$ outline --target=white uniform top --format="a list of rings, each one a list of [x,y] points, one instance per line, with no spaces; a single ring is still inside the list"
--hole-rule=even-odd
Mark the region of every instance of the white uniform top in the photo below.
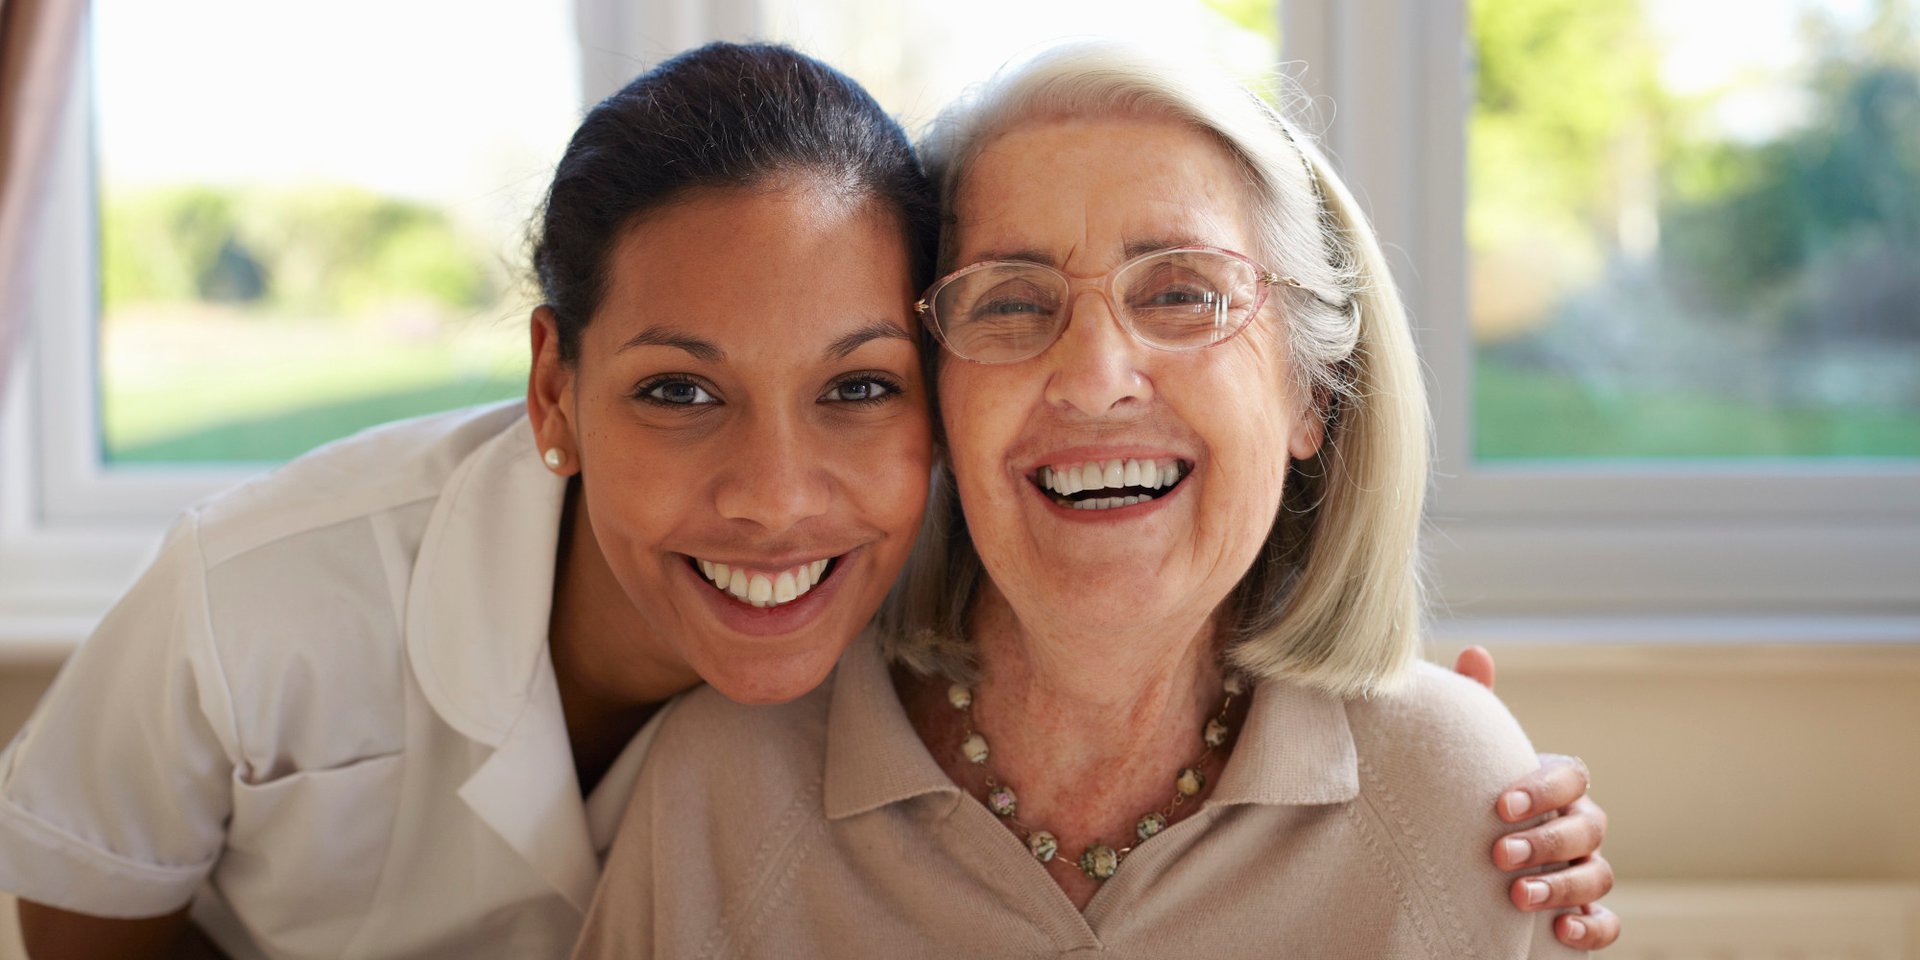
[[[574,941],[653,726],[637,736],[585,803],[578,788],[546,640],[564,482],[542,467],[522,407],[509,403],[386,426],[324,448],[186,514],[169,533],[156,560],[69,662],[26,727],[0,758],[0,889],[70,911],[122,917],[164,914],[194,899],[193,916],[232,957],[561,957]]]

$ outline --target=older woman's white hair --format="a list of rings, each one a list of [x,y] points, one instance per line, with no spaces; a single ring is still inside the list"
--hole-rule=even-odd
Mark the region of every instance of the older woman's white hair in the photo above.
[[[1222,609],[1232,665],[1260,678],[1290,677],[1343,697],[1381,692],[1403,679],[1417,652],[1424,607],[1416,546],[1431,455],[1428,408],[1405,312],[1372,230],[1348,190],[1306,137],[1266,102],[1227,78],[1109,42],[1061,46],[1002,72],[944,111],[921,142],[922,154],[947,210],[980,151],[999,136],[1026,123],[1053,118],[1121,115],[1175,118],[1211,134],[1241,167],[1255,204],[1262,263],[1299,284],[1276,287],[1291,367],[1282,371],[1324,420],[1327,434],[1314,460],[1294,462],[1264,549]],[[966,678],[974,670],[963,621],[981,573],[950,473],[940,466],[921,540],[880,620],[890,656],[921,672]],[[952,268],[949,220],[942,241],[943,270]],[[931,338],[925,342],[929,365],[946,362]]]

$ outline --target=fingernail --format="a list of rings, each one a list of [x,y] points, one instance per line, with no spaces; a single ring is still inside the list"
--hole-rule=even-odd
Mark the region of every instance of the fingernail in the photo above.
[[[1517,817],[1525,815],[1530,808],[1532,802],[1530,796],[1523,791],[1515,791],[1507,794],[1504,800],[1509,817]]]
[[[1586,928],[1583,922],[1577,919],[1570,919],[1567,924],[1567,935],[1569,939],[1576,940],[1583,939],[1586,933]]]
[[[1523,883],[1525,890],[1528,905],[1535,905],[1545,902],[1549,894],[1549,887],[1545,882],[1529,880]]]
[[[1519,837],[1510,837],[1503,840],[1503,847],[1508,863],[1519,864],[1526,862],[1531,852],[1531,844],[1529,840]]]

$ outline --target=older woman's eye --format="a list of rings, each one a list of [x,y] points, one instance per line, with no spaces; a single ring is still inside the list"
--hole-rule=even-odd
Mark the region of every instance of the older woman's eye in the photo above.
[[[1211,289],[1196,287],[1170,287],[1154,291],[1135,303],[1136,306],[1149,308],[1211,306],[1220,299],[1219,295]]]
[[[714,404],[719,402],[712,394],[692,380],[673,378],[663,378],[645,383],[635,392],[638,399],[664,406],[692,406]]]
[[[1053,312],[1051,304],[1029,297],[997,297],[977,303],[970,312],[974,319],[991,321],[996,319],[1028,317],[1038,315],[1049,315]]]
[[[828,401],[863,404],[880,402],[899,393],[898,385],[883,378],[867,376],[841,381],[831,388],[823,399]]]

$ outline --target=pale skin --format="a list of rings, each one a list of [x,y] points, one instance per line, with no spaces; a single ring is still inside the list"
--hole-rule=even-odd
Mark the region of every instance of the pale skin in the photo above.
[[[742,703],[794,699],[817,685],[879,604],[917,533],[933,449],[909,303],[915,294],[899,226],[884,209],[801,179],[698,192],[641,220],[611,253],[608,295],[583,333],[576,361],[561,359],[554,316],[544,307],[532,316],[528,409],[541,450],[560,450],[559,474],[581,479],[569,502],[556,568],[549,640],[579,781],[588,791],[658,703],[704,680]],[[120,958],[212,955],[182,911],[132,921],[100,918],[22,902],[19,915],[31,957]],[[768,634],[700,578],[692,556],[774,571],[796,561],[833,557],[837,564],[812,603]],[[1584,779],[1548,774],[1525,787],[1543,809],[1565,807],[1583,795]],[[635,399],[648,391],[665,405]]]
[[[1221,705],[1217,608],[1257,556],[1266,527],[1242,519],[1278,505],[1286,471],[1276,447],[1296,460],[1312,456],[1323,440],[1320,422],[1285,376],[1287,352],[1276,310],[1268,309],[1237,337],[1202,351],[1158,351],[1132,338],[1090,283],[1075,294],[1061,338],[1037,358],[1001,365],[943,361],[938,386],[953,468],[973,539],[991,580],[970,609],[969,633],[980,649],[983,675],[974,692],[975,725],[992,743],[993,768],[1005,782],[1020,784],[1022,818],[1056,833],[1064,850],[1077,850],[1102,838],[1129,837],[1140,813],[1166,803],[1171,772],[1190,762],[1192,736]],[[1075,277],[1098,278],[1143,250],[1199,243],[1247,252],[1256,246],[1239,172],[1223,149],[1185,126],[1149,117],[1031,120],[992,140],[973,161],[954,201],[956,264],[1011,258],[1038,260]],[[1033,478],[1039,467],[1112,457],[1173,458],[1192,464],[1192,472],[1172,493],[1145,503],[1101,512],[1064,510],[1047,498]],[[982,775],[952,749],[954,714],[926,681],[904,697],[923,737],[957,782],[970,783]],[[1612,941],[1611,915],[1594,913],[1557,921],[1562,939],[1593,947]],[[1050,875],[1082,910],[1099,888],[1069,863],[1055,862]],[[1515,902],[1531,905],[1521,882]]]

